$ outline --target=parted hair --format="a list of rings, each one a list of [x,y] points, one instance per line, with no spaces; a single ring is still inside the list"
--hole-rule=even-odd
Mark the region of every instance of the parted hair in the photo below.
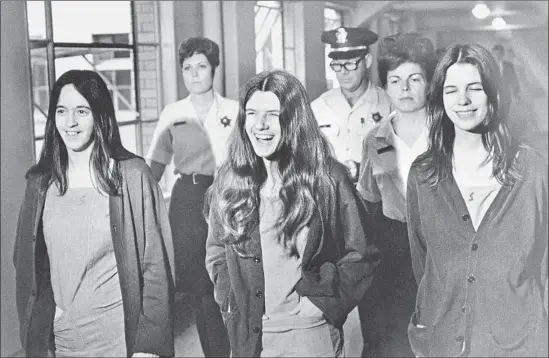
[[[221,167],[212,185],[207,192],[204,211],[206,218],[211,217],[211,209],[224,228],[224,242],[242,247],[249,238],[247,234],[259,223],[259,198],[260,189],[267,179],[267,171],[263,159],[256,154],[245,129],[246,117],[246,105],[253,94],[259,91],[269,91],[275,94],[280,102],[280,111],[281,141],[275,154],[282,183],[279,197],[283,204],[282,212],[275,226],[279,233],[280,244],[285,248],[290,256],[298,254],[295,241],[298,232],[307,225],[315,213],[320,213],[319,206],[324,205],[334,196],[334,183],[329,173],[329,164],[333,158],[330,144],[321,132],[310,106],[306,91],[298,79],[284,70],[276,70],[271,72],[265,71],[253,76],[240,91],[239,110],[236,126],[231,135],[227,160]]]
[[[53,183],[57,186],[61,195],[65,195],[68,185],[67,173],[68,167],[68,154],[67,149],[56,127],[56,109],[61,91],[66,85],[73,85],[78,92],[86,99],[90,106],[94,121],[92,137],[93,141],[90,162],[96,183],[103,192],[113,195],[119,194],[121,182],[121,175],[116,165],[111,166],[110,159],[130,154],[122,145],[121,139],[111,95],[104,81],[97,72],[86,70],[71,70],[61,75],[54,84],[51,92],[42,150],[37,164],[31,167],[25,177],[36,174],[42,176],[41,189],[45,190]]]
[[[418,33],[413,32],[389,36],[381,39],[378,44],[379,53],[378,62],[378,70],[379,78],[383,87],[387,87],[387,77],[388,71],[392,71],[404,63],[414,63],[421,66],[426,77],[426,82],[430,82],[438,60],[434,46],[430,40]]]
[[[510,103],[509,92],[503,81],[499,68],[491,52],[478,44],[457,44],[450,47],[442,57],[435,70],[430,87],[427,100],[427,112],[429,129],[429,141],[427,151],[419,156],[417,160],[421,170],[426,173],[427,181],[431,186],[435,186],[450,175],[452,170],[455,127],[445,111],[443,99],[443,89],[448,68],[457,63],[465,63],[473,65],[478,69],[481,79],[483,89],[487,96],[488,108],[486,116],[479,126],[474,131],[482,135],[482,142],[489,155],[486,161],[491,159],[493,164],[492,175],[503,185],[508,185],[520,178],[516,160],[516,154],[519,148],[519,143],[513,138],[508,129],[507,123]]]

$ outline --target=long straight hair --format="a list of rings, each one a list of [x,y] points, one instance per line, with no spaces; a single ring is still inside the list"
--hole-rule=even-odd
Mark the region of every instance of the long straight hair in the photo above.
[[[51,91],[43,145],[38,163],[29,169],[26,176],[41,175],[41,190],[46,190],[53,182],[57,187],[60,195],[64,195],[68,187],[67,171],[68,167],[68,154],[67,149],[56,127],[56,109],[62,88],[68,85],[73,85],[78,92],[86,99],[90,106],[94,121],[92,137],[93,141],[90,159],[90,164],[99,189],[110,195],[118,195],[121,183],[121,175],[116,165],[110,166],[110,158],[125,153],[129,153],[122,145],[118,126],[116,120],[112,98],[104,81],[96,72],[85,70],[70,70],[59,77]]]
[[[452,171],[454,141],[455,137],[455,128],[453,123],[449,118],[444,108],[443,95],[443,89],[447,71],[449,67],[457,63],[471,64],[477,68],[480,74],[483,88],[487,96],[488,108],[485,118],[475,130],[482,135],[482,142],[484,147],[489,154],[485,161],[492,159],[492,175],[503,185],[509,185],[520,178],[515,159],[519,147],[518,143],[511,135],[508,129],[507,123],[509,111],[509,93],[503,82],[499,67],[489,51],[477,44],[458,44],[449,48],[438,63],[433,76],[427,99],[427,113],[429,125],[429,142],[427,151],[417,158],[420,169],[426,174],[426,180],[431,186],[435,186],[449,176]]]
[[[281,129],[281,142],[275,154],[282,180],[282,186],[279,196],[283,204],[283,210],[275,225],[280,243],[290,255],[297,255],[296,242],[297,233],[308,224],[321,205],[328,205],[334,194],[334,183],[329,173],[329,163],[333,158],[330,145],[321,132],[312,111],[304,88],[297,78],[282,70],[277,70],[270,72],[262,72],[250,79],[241,91],[237,124],[231,135],[227,161],[221,167],[212,186],[208,189],[204,213],[207,218],[211,209],[215,211],[224,229],[225,235],[223,239],[227,244],[242,244],[249,238],[248,234],[259,221],[259,190],[267,178],[267,170],[263,160],[255,152],[245,129],[246,116],[245,111],[246,105],[252,95],[258,91],[268,91],[274,93],[279,100],[281,109],[279,117]]]

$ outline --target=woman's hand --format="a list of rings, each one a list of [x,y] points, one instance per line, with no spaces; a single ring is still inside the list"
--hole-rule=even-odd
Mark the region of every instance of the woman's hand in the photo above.
[[[300,297],[300,301],[294,309],[289,313],[293,315],[298,315],[310,317],[322,317],[324,313],[305,296]]]
[[[137,352],[135,353],[133,353],[132,357],[138,357],[151,358],[158,357],[160,356],[151,353],[147,353]]]

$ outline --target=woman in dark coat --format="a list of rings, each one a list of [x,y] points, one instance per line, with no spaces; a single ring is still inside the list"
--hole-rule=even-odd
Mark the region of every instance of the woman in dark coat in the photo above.
[[[232,134],[227,162],[223,165],[208,194],[209,201],[205,211],[209,218],[209,230],[206,248],[206,266],[215,287],[215,297],[220,306],[228,329],[233,356],[343,356],[342,326],[350,312],[368,289],[378,258],[377,250],[370,245],[360,213],[363,208],[344,167],[333,158],[328,142],[321,133],[310,107],[305,90],[299,81],[287,72],[279,70],[257,74],[247,83],[240,97],[240,109],[235,129]]]
[[[39,161],[27,172],[27,188],[19,217],[14,256],[16,272],[16,288],[21,342],[27,356],[174,356],[174,347],[172,324],[173,276],[173,247],[167,213],[159,187],[144,160],[125,150],[121,143],[113,105],[108,88],[99,75],[91,71],[73,70],[65,73],[55,83],[51,94],[43,149]]]

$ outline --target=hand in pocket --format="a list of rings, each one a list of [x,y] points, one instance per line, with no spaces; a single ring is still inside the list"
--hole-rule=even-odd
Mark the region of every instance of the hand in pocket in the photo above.
[[[299,315],[311,317],[322,317],[323,314],[321,310],[309,300],[306,296],[302,296],[301,298],[300,296],[300,301],[295,308],[291,311],[290,310],[290,314],[294,315],[298,314]]]

